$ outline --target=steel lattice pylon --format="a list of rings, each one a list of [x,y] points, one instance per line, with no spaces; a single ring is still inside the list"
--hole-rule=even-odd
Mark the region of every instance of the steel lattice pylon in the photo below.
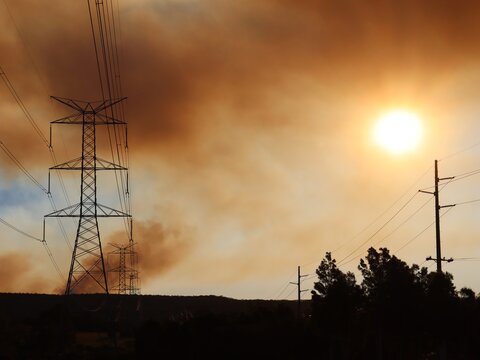
[[[133,248],[134,242],[127,245],[109,244],[116,249],[108,254],[118,256],[118,262],[117,266],[109,270],[110,273],[118,273],[118,286],[111,288],[119,294],[136,294],[138,290],[135,283],[135,279],[138,278],[137,274],[135,269],[127,266],[127,262],[126,259],[128,254],[130,257],[137,256]],[[127,275],[130,282],[127,285]]]
[[[80,203],[65,208],[46,215],[45,217],[78,217],[79,219],[65,294],[72,294],[81,284],[82,292],[100,292],[109,293],[106,271],[98,223],[98,217],[131,217],[131,215],[97,203],[97,170],[127,170],[127,168],[96,157],[96,125],[117,125],[126,124],[103,113],[108,108],[123,100],[123,99],[110,100],[94,103],[55,97],[51,97],[75,110],[76,114],[51,122],[55,124],[82,125],[82,157],[54,166],[50,170],[81,170],[81,190]]]

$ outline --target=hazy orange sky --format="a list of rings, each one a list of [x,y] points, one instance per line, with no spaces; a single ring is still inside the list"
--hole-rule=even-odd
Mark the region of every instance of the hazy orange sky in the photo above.
[[[369,239],[418,189],[433,185],[433,160],[440,159],[440,176],[458,175],[479,168],[480,146],[458,153],[478,142],[480,108],[476,97],[480,94],[480,25],[477,14],[480,8],[476,1],[357,1],[349,0],[323,1],[118,0],[121,73],[129,125],[133,211],[136,240],[139,244],[142,292],[156,294],[212,294],[243,298],[275,298],[284,284],[293,281],[297,265],[303,265],[304,273],[312,273],[326,251],[335,250],[334,257],[341,259],[365,242],[342,269],[353,270],[370,245],[385,246],[395,252],[433,222],[433,200],[403,224],[430,196],[421,193],[379,233]],[[60,1],[6,0],[0,4],[0,64],[44,133],[48,134],[49,122],[69,113],[49,100],[50,95],[98,101],[100,94],[86,1]],[[53,291],[62,285],[41,245],[2,226],[0,232],[0,291]],[[47,198],[1,153],[0,158],[0,217],[30,233],[41,236],[43,215],[51,211]],[[36,178],[46,185],[50,161],[48,152],[2,82],[0,86],[0,141],[4,142]],[[380,115],[398,106],[419,113],[425,132],[420,146],[411,153],[396,156],[378,147],[371,138],[374,125]],[[443,255],[456,258],[480,257],[479,202],[456,207],[442,218]],[[395,254],[410,263],[423,263],[426,256],[434,255],[434,226]],[[450,183],[441,193],[441,203],[448,204],[480,198],[477,176]],[[480,292],[479,262],[457,261],[444,266],[454,275],[457,287],[468,286]],[[80,155],[79,132],[54,128],[54,147],[61,162]],[[47,226],[47,240],[63,272],[67,272],[71,256],[54,221]],[[104,202],[116,207],[113,178],[102,174],[98,189]],[[118,242],[123,223],[115,219],[111,224],[100,222],[103,242]],[[79,175],[64,175],[72,202],[78,197]],[[352,238],[401,197],[399,201],[360,236]],[[54,194],[59,206],[66,206],[56,181]],[[76,227],[70,220],[64,223],[73,241]]]

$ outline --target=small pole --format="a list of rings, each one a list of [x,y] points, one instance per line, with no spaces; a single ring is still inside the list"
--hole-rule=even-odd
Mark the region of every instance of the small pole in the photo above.
[[[436,257],[435,259],[430,256],[425,259],[428,260],[432,260],[436,261],[437,269],[437,273],[442,273],[442,261],[450,262],[454,259],[446,259],[441,257],[441,241],[440,230],[441,232],[440,223],[440,211],[442,208],[451,207],[455,206],[457,204],[447,205],[441,206],[439,200],[439,185],[440,181],[445,180],[450,180],[456,177],[451,177],[439,178],[438,173],[438,160],[434,160],[434,192],[419,190],[419,192],[430,194],[435,196],[435,215],[436,237]]]
[[[435,160],[434,164],[435,168],[435,193],[434,191],[435,199],[435,215],[436,237],[436,254],[437,272],[440,273],[442,272],[441,256],[441,252],[440,229],[440,214],[439,193],[438,186],[440,181],[438,175],[438,160]]]
[[[308,290],[302,290],[301,287],[301,278],[304,277],[309,276],[307,275],[301,275],[301,268],[299,265],[297,268],[297,282],[289,282],[292,284],[297,286],[297,318],[300,319],[301,317],[301,293]]]

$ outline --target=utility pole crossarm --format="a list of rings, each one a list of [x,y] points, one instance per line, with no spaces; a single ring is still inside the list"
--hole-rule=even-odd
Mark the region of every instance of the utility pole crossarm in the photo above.
[[[435,195],[435,192],[431,192],[422,190],[418,190],[418,192],[424,193],[432,195]]]
[[[457,205],[455,204],[452,204],[448,205],[444,205],[440,206],[440,209],[445,208],[454,207]]]

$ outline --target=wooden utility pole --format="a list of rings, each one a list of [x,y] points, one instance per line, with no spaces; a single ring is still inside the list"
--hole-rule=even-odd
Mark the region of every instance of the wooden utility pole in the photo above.
[[[440,225],[440,211],[442,208],[451,207],[455,206],[455,204],[441,206],[439,202],[439,185],[440,181],[445,180],[451,180],[455,178],[452,177],[439,178],[438,173],[438,160],[434,160],[434,192],[419,190],[419,192],[430,194],[435,196],[435,214],[436,236],[436,258],[432,258],[431,256],[427,257],[426,260],[432,260],[436,261],[437,265],[437,273],[442,273],[442,261],[450,262],[454,260],[452,259],[441,258],[441,248]]]
[[[297,286],[297,318],[300,319],[301,317],[301,293],[305,291],[307,291],[307,289],[303,290],[301,288],[301,278],[308,276],[309,275],[301,275],[301,270],[300,266],[298,266],[297,271],[297,282],[289,282],[292,284]]]

